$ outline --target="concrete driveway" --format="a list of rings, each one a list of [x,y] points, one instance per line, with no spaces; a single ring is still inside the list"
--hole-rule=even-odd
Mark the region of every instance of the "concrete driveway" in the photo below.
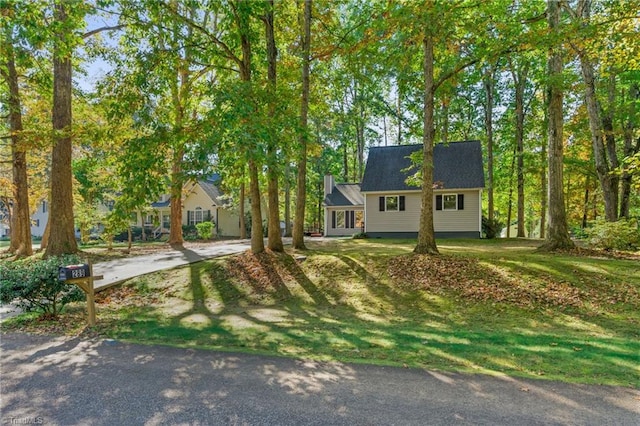
[[[447,373],[420,370],[289,359],[166,347],[129,344],[116,341],[6,334],[0,343],[2,376],[0,409],[3,424],[98,425],[440,425],[638,425],[640,418],[640,391],[631,389],[600,386],[572,385],[554,382]]]
[[[94,288],[99,291],[132,278],[154,272],[208,259],[242,252],[251,248],[249,240],[215,241],[209,244],[191,245],[185,242],[185,248],[181,250],[174,249],[169,246],[151,254],[132,256],[93,264],[93,275],[103,275],[104,279],[94,282]],[[13,304],[0,304],[0,322],[5,319],[16,315],[21,312],[19,308]]]
[[[157,252],[145,255],[134,256],[97,263],[93,266],[94,275],[103,275],[105,279],[94,282],[94,286],[97,291],[116,284],[134,277],[208,259],[242,252],[250,248],[250,240],[231,240],[191,246],[187,242],[184,249],[178,250],[168,247]]]

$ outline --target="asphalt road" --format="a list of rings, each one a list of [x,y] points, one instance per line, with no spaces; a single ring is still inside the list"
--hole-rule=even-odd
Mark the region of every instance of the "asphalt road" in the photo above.
[[[5,334],[1,336],[1,424],[98,425],[379,425],[638,425],[640,421],[640,390],[600,386],[572,385],[554,382],[432,372],[423,370],[329,363],[156,346],[133,345],[115,341]]]

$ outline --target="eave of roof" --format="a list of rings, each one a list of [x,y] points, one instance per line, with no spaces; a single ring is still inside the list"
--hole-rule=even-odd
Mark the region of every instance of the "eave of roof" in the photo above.
[[[350,183],[340,183],[334,185],[332,193],[326,196],[324,202],[325,206],[329,207],[348,206],[364,206],[364,198],[360,190],[360,184]]]

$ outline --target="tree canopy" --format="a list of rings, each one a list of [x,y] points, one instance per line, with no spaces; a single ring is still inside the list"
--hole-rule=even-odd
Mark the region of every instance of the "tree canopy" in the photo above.
[[[422,143],[421,167],[422,209],[416,253],[438,253],[433,226],[433,145],[475,139],[483,141],[487,181],[483,216],[506,229],[506,235],[563,240],[601,218],[609,221],[640,216],[638,181],[640,86],[640,3],[631,1],[511,1],[431,0],[423,2],[236,0],[205,2],[187,0],[3,1],[0,62],[2,126],[0,145],[0,219],[11,228],[12,252],[27,256],[28,219],[42,199],[51,201],[48,255],[77,251],[74,230],[110,224],[113,232],[127,228],[128,218],[165,194],[171,195],[171,245],[183,244],[181,221],[184,184],[215,172],[223,177],[225,189],[251,234],[253,252],[264,251],[263,232],[268,232],[268,248],[281,251],[280,222],[293,231],[294,246],[304,249],[303,234],[324,228],[322,178],[329,173],[346,182],[360,182],[370,146]],[[115,208],[108,215],[93,215],[97,203],[108,202]]]

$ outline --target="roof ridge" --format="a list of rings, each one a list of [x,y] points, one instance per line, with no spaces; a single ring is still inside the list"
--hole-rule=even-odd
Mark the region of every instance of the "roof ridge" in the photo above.
[[[421,143],[414,144],[403,144],[399,145],[377,146],[372,146],[368,149],[389,149],[405,147],[420,147],[424,145]],[[463,143],[473,143],[482,142],[478,139],[470,139],[468,140],[462,140],[442,142],[438,142],[433,145],[447,145]]]

